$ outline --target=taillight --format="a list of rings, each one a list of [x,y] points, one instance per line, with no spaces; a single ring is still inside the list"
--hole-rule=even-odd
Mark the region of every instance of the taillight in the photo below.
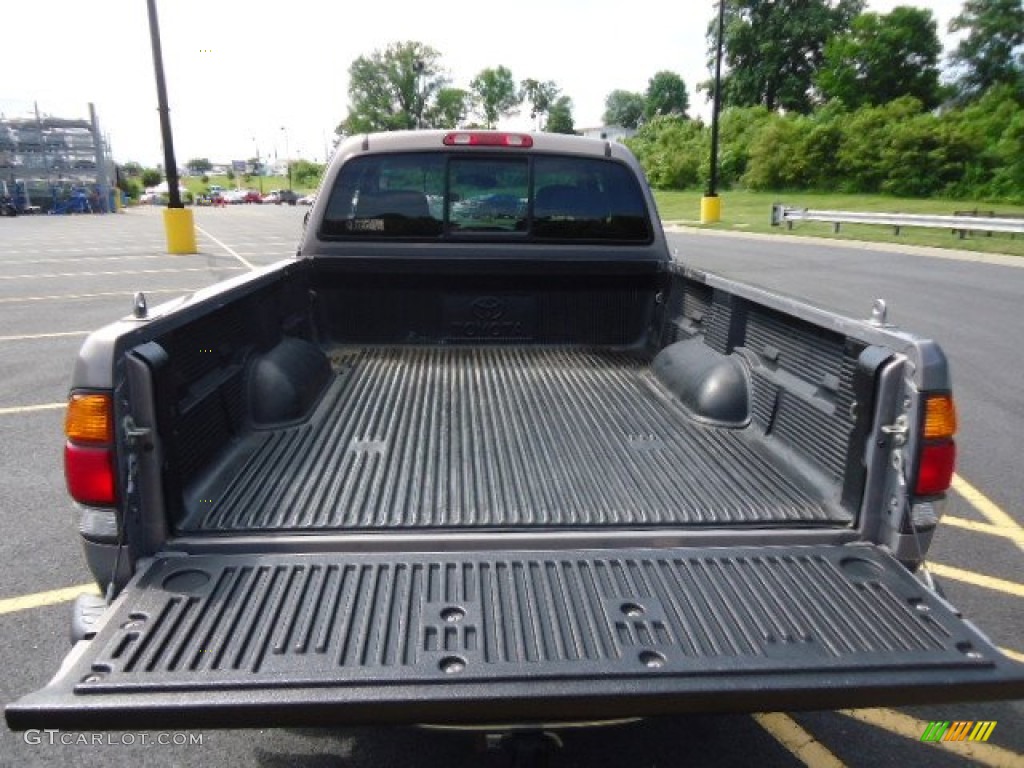
[[[70,495],[78,502],[91,505],[112,505],[117,503],[114,460],[112,398],[107,393],[73,393],[69,400],[65,420],[65,434],[67,438],[64,451],[66,484]]]
[[[525,134],[494,132],[459,131],[446,134],[443,139],[443,143],[447,146],[481,146],[498,147],[529,148],[533,146],[533,140],[531,136]]]
[[[955,405],[951,396],[947,394],[925,396],[921,433],[922,441],[917,476],[914,488],[916,496],[929,496],[943,493],[950,487],[955,469],[956,447],[953,438],[957,428],[957,421]]]
[[[113,452],[108,448],[96,448],[80,446],[68,441],[64,449],[66,483],[70,495],[78,502],[91,505],[112,505],[117,501],[114,480]]]
[[[919,496],[928,496],[943,493],[950,487],[955,468],[956,448],[954,441],[949,440],[935,444],[925,444],[921,453],[917,482],[915,488],[915,494]]]

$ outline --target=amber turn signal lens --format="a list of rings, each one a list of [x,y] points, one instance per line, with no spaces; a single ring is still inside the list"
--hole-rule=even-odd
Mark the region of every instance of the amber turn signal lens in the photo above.
[[[944,439],[952,437],[956,433],[957,425],[955,405],[951,396],[947,395],[928,396],[925,405],[924,439]]]
[[[99,443],[108,444],[113,441],[112,416],[112,404],[110,395],[89,393],[87,394],[72,394],[68,404],[65,421],[65,434],[69,440],[80,443]]]

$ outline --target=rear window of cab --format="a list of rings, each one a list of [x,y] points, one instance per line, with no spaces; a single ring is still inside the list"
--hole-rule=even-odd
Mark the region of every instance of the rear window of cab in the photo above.
[[[508,239],[544,242],[592,242],[634,244],[651,240],[650,224],[643,193],[632,171],[620,162],[605,159],[539,155],[512,157],[505,155],[430,152],[374,155],[354,158],[343,166],[332,188],[319,234],[322,239],[445,240],[478,239]]]

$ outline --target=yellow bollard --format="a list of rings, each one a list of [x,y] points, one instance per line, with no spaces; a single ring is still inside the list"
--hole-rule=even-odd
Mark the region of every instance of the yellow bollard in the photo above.
[[[168,253],[173,254],[197,254],[197,241],[192,210],[185,208],[166,208],[164,212],[164,221]]]
[[[718,223],[721,219],[721,198],[716,195],[711,196],[703,196],[701,199],[701,215],[700,219],[701,224]]]

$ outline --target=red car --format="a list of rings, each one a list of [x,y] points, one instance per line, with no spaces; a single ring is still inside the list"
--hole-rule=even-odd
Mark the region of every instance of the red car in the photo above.
[[[258,191],[254,190],[247,190],[242,201],[245,203],[254,203],[258,204],[263,202],[262,195]]]

